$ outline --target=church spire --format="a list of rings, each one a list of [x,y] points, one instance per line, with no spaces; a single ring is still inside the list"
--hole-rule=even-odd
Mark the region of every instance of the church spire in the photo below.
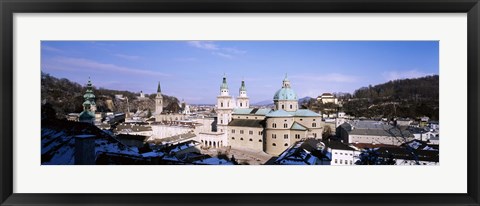
[[[284,77],[282,88],[290,88],[290,81],[288,79],[287,73],[285,73],[285,79]]]
[[[240,90],[240,92],[245,91],[246,91],[245,83],[244,80],[242,80]]]
[[[160,81],[158,82],[157,93],[161,93],[161,90]]]
[[[228,90],[227,79],[226,81],[226,76],[224,73],[223,80],[222,84],[220,88],[222,90]]]

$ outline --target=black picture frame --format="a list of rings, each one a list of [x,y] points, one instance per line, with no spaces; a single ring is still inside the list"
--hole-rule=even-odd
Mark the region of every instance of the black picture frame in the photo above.
[[[86,0],[82,1],[52,0],[0,0],[1,20],[0,56],[1,68],[1,79],[0,108],[1,119],[0,134],[0,185],[1,205],[133,205],[294,205],[385,205],[479,205],[479,150],[478,131],[480,127],[478,122],[479,76],[479,57],[480,37],[479,31],[480,9],[479,0],[335,0],[226,0],[140,0]],[[467,13],[468,37],[468,117],[467,121],[468,139],[468,178],[468,188],[466,194],[430,194],[426,193],[418,194],[271,194],[267,192],[263,194],[25,194],[13,193],[13,122],[13,90],[13,14],[18,13],[108,13],[121,12],[134,13],[157,12],[176,13],[199,12],[221,12],[254,13],[258,12],[275,13],[339,12],[408,13],[424,12],[429,13]],[[461,174],[452,174],[452,178]]]

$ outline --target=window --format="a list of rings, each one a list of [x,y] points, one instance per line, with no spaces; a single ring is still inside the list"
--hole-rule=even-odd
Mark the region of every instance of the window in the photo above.
[[[284,105],[282,105],[282,109],[284,109]]]
[[[290,107],[291,110],[293,108],[291,104]]]
[[[234,140],[236,138],[233,137],[230,139]]]
[[[248,119],[248,117],[245,118]]]
[[[312,127],[316,127],[316,123],[312,123]]]
[[[300,139],[300,134],[295,134],[295,139]]]
[[[259,138],[259,142],[262,142],[261,138],[260,140]]]
[[[350,165],[352,165],[352,160],[350,160]]]
[[[300,119],[300,121],[303,121],[303,119]]]
[[[244,131],[242,130],[240,130],[240,134],[244,134]]]
[[[223,120],[221,120],[220,123],[223,124]]]
[[[258,135],[262,135],[262,132],[260,131],[259,130]]]
[[[337,163],[337,159],[335,159],[335,163]]]
[[[317,136],[317,133],[313,133],[313,135],[316,139]]]
[[[243,138],[240,138],[240,140],[243,140]]]
[[[232,134],[236,133],[235,132],[234,128],[233,130],[232,128]]]
[[[253,135],[253,131],[249,131],[249,135]]]
[[[276,128],[276,123],[273,123],[272,126],[272,128]]]
[[[272,146],[276,146],[275,142],[274,144],[273,142]]]
[[[276,134],[272,134],[272,138],[275,139],[276,139]]]
[[[288,134],[284,134],[284,139],[288,139]]]
[[[288,124],[286,122],[284,125],[284,128],[287,128],[288,126]]]
[[[241,102],[240,104],[241,108],[243,106]]]
[[[257,117],[254,118],[257,119]]]
[[[250,137],[249,141],[253,141],[252,137],[251,139]]]
[[[340,164],[343,164],[343,160],[340,160]]]
[[[315,119],[312,120],[315,121]]]
[[[284,146],[288,146],[288,143],[285,143]]]

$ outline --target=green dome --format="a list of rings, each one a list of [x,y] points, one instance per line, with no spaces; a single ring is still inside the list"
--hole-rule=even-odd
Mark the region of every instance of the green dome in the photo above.
[[[86,99],[94,99],[95,97],[96,96],[92,93],[85,93],[83,97]]]
[[[80,121],[85,120],[91,120],[95,118],[95,116],[93,112],[88,111],[84,111],[80,113],[79,118]]]
[[[282,88],[276,92],[273,99],[276,100],[297,100],[297,96],[293,89],[289,88]]]

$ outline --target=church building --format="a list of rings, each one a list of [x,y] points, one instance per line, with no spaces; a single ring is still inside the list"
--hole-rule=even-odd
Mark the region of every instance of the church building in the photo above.
[[[320,139],[322,131],[321,116],[311,110],[298,108],[298,98],[286,75],[282,83],[282,87],[274,95],[273,99],[274,105],[274,109],[264,108],[250,108],[249,100],[244,80],[242,81],[237,99],[236,104],[229,92],[226,76],[224,76],[220,89],[220,94],[217,98],[217,124],[218,132],[214,134],[205,134],[199,137],[204,146],[209,146],[209,142],[215,141],[215,138],[222,142],[221,146],[230,146],[233,148],[254,150],[255,151],[262,151],[272,155],[279,155],[289,147],[299,141],[309,138]],[[205,141],[202,137],[207,138]]]
[[[95,96],[93,93],[93,86],[91,82],[90,77],[89,79],[86,88],[87,88],[85,93],[83,97],[85,101],[83,103],[83,110],[79,115],[79,122],[84,122],[92,124],[96,123],[95,122],[95,117],[96,107],[95,100]]]

